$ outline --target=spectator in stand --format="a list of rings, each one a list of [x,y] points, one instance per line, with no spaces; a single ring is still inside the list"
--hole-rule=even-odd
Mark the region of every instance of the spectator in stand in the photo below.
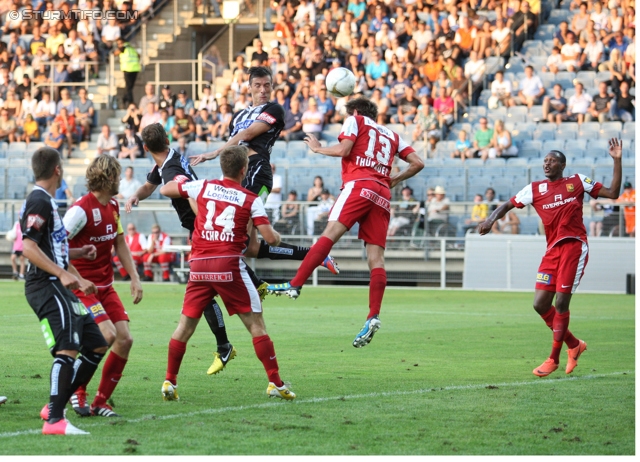
[[[567,41],[561,48],[561,55],[564,67],[567,71],[571,72],[575,72],[580,69],[580,59],[582,52],[580,45],[576,42],[574,33],[570,31],[567,34]]]
[[[256,43],[256,48],[251,57],[251,62],[258,61],[258,66],[266,66],[268,62],[269,57],[267,52],[263,48],[263,43],[260,39]]]
[[[57,26],[55,25],[49,27],[48,35],[50,36],[46,39],[45,46],[50,56],[57,55],[59,46],[64,44],[64,42],[67,38],[65,34],[61,32]]]
[[[488,205],[488,212],[491,213],[496,209],[499,204],[499,202],[496,196],[495,190],[490,187],[485,190],[485,198],[484,202]]]
[[[560,48],[554,46],[551,53],[547,59],[546,65],[542,67],[542,72],[550,72],[556,74],[562,69],[563,71],[566,67],[563,62],[562,57],[560,53]]]
[[[176,113],[175,118],[175,124],[172,130],[172,134],[174,139],[179,139],[180,137],[184,137],[188,143],[189,142],[194,141],[196,134],[195,125],[192,117],[186,114],[183,107],[176,107],[175,110]]]
[[[500,56],[505,58],[509,56],[511,48],[511,37],[512,31],[506,24],[503,18],[499,17],[496,21],[496,28],[491,32],[492,46],[485,49],[485,57],[494,56]]]
[[[44,141],[45,145],[61,152],[62,151],[62,147],[64,143],[65,137],[61,132],[60,134],[59,126],[57,123],[53,122],[50,127],[50,131],[45,137]],[[0,126],[2,121],[0,119]]]
[[[161,118],[160,114],[156,109],[156,104],[150,100],[147,104],[143,114],[140,120],[139,129],[140,133],[147,126],[152,124],[161,122]]]
[[[172,94],[171,89],[169,85],[164,85],[161,91],[161,95],[159,101],[159,110],[166,109],[168,113],[168,116],[172,116],[174,113],[174,108],[176,100],[176,96]]]
[[[75,202],[73,195],[66,182],[63,178],[60,185],[61,186],[56,189],[54,199],[58,207],[58,212],[61,218],[65,213],[69,203]]]
[[[414,122],[421,102],[414,96],[414,90],[411,86],[407,86],[405,92],[405,96],[398,101],[397,114],[391,118],[392,122],[408,125]],[[444,93],[446,94],[446,89]]]
[[[568,121],[575,121],[580,124],[585,121],[585,116],[592,102],[592,98],[588,93],[584,92],[584,88],[581,83],[577,82],[574,87],[576,93],[569,98],[567,106],[567,111],[563,114],[556,115],[556,123],[560,124],[563,120]]]
[[[56,105],[56,115],[60,115],[61,109],[66,109],[68,114],[72,114],[75,113],[75,105],[73,101],[70,96],[69,90],[65,88],[60,91],[60,99]]]
[[[477,31],[475,27],[471,25],[470,19],[466,16],[461,16],[462,24],[457,30],[455,34],[454,42],[459,46],[461,53],[463,59],[470,56],[471,51],[477,34]]]
[[[494,127],[494,132],[489,150],[483,150],[481,157],[484,162],[487,158],[506,157],[516,157],[519,149],[513,144],[510,132],[504,128],[504,122],[501,120],[496,120]]]
[[[297,98],[293,98],[290,102],[290,109],[285,111],[284,128],[280,133],[280,137],[287,141],[296,140],[302,140],[306,136],[302,129],[302,113],[300,110],[300,103]]]
[[[167,246],[171,245],[171,239],[166,233],[162,232],[158,224],[153,224],[148,241],[147,252],[143,260],[144,270],[143,281],[153,281],[152,263],[159,263],[162,271],[162,278],[163,282],[170,282],[170,263],[175,259],[175,254],[166,250]]]
[[[144,234],[138,233],[134,223],[129,223],[127,226],[127,234],[125,237],[125,242],[129,249],[133,260],[137,269],[141,265],[143,265],[145,255],[148,244]],[[117,256],[114,255],[113,262],[122,277],[122,281],[130,281],[130,276],[123,267]],[[122,187],[122,183],[126,180],[121,180],[121,189]],[[131,170],[131,167],[126,168]]]
[[[443,67],[442,61],[437,58],[435,52],[428,52],[427,57],[427,61],[423,67],[422,72],[429,82],[433,83],[437,80],[439,72]]]
[[[161,120],[159,122],[163,127],[165,131],[170,142],[174,141],[173,140],[172,130],[175,124],[174,118],[169,116],[167,109],[162,109],[159,111]]]
[[[41,137],[38,124],[34,119],[32,114],[27,114],[24,121],[22,128],[22,134],[20,140],[25,142],[27,147],[31,141],[40,141]]]
[[[211,92],[211,87],[208,83],[203,86],[203,92],[200,98],[197,109],[200,110],[204,108],[208,109],[209,112],[212,113],[215,111],[219,111],[220,106],[216,100],[214,95]]]
[[[104,154],[113,156],[117,156],[119,151],[119,143],[117,138],[115,134],[111,133],[109,125],[103,124],[101,133],[98,137],[96,147],[98,156]]]
[[[66,107],[62,107],[59,113],[54,120],[59,126],[61,134],[65,135],[68,149],[68,154],[67,158],[71,158],[71,155],[74,148],[74,142],[79,142],[80,134],[76,126],[75,117],[67,111]]]
[[[26,116],[30,114],[35,117],[37,105],[38,102],[32,98],[29,90],[26,90],[20,93],[23,97],[20,106],[20,111],[16,116],[19,125],[22,125]]]
[[[12,143],[12,142],[16,141],[16,132],[17,128],[16,123],[14,119],[9,117],[9,112],[4,108],[0,110],[0,141]]]
[[[24,79],[26,75],[32,80],[34,76],[34,71],[33,67],[28,64],[28,59],[26,55],[21,55],[19,59],[19,65],[13,69],[12,73],[13,73],[14,80],[17,85],[22,85]]]
[[[454,102],[452,96],[447,96],[445,88],[441,88],[438,93],[438,97],[434,100],[433,107],[438,117],[438,122],[443,134],[442,139],[446,138],[448,126],[454,123]]]
[[[588,23],[590,19],[589,14],[587,10],[588,6],[586,2],[582,2],[579,7],[579,12],[574,15],[571,22],[571,31],[580,31],[586,28]]]
[[[318,138],[319,138],[322,131],[323,125],[323,117],[322,113],[318,110],[318,106],[316,102],[315,98],[309,98],[309,108],[303,113],[301,121],[302,123],[302,131],[307,135],[311,134]]]
[[[456,141],[455,148],[451,153],[451,158],[460,158],[463,163],[467,158],[472,158],[474,153],[471,142],[468,138],[467,132],[465,130],[461,130],[458,135],[458,140]]]
[[[222,104],[220,107],[220,112],[217,116],[217,121],[212,132],[212,138],[214,141],[219,140],[226,140],[230,137],[229,128],[232,117],[231,106],[228,104]]]
[[[196,130],[196,140],[201,141],[207,141],[213,137],[212,133],[214,128],[215,122],[212,116],[206,108],[202,108],[199,112],[197,116],[195,117],[194,122]]]
[[[118,199],[125,200],[134,194],[141,185],[140,181],[134,177],[134,170],[132,166],[127,166],[124,172],[124,178],[121,179],[119,188],[119,192],[116,196]]]
[[[612,100],[610,104],[610,111],[609,116],[611,120],[620,120],[624,122],[628,122],[635,121],[635,98],[629,94],[629,84],[625,81],[623,81],[620,86],[620,94],[614,98]]]
[[[446,192],[444,187],[437,185],[434,190],[434,198],[430,201],[426,207],[428,227],[428,231],[430,235],[433,235],[439,226],[448,222],[450,206],[450,200],[446,196]]]
[[[7,98],[4,103],[2,107],[8,111],[9,117],[15,120],[18,115],[20,114],[21,110],[21,103],[15,92],[11,90],[7,92]]]
[[[381,57],[380,53],[377,50],[372,53],[372,62],[366,65],[365,73],[369,87],[375,87],[375,80],[381,77],[386,78],[389,72],[389,68],[386,62],[380,59]]]
[[[81,131],[83,140],[90,140],[91,126],[92,128],[95,111],[93,102],[87,98],[87,90],[81,87],[78,91],[79,101],[76,102],[74,112],[76,122],[82,129]]]
[[[635,237],[635,227],[636,223],[635,216],[635,191],[631,182],[627,181],[623,184],[623,192],[616,201],[620,203],[629,203],[634,205],[625,205],[624,208],[625,229],[627,236]]]
[[[175,109],[179,108],[183,108],[185,113],[186,114],[193,117],[195,114],[195,106],[193,100],[189,98],[185,90],[179,90],[178,97],[175,103],[174,108]]]
[[[485,220],[488,216],[488,205],[483,202],[483,198],[482,194],[476,194],[474,197],[474,203],[470,217],[470,218],[465,219],[465,225],[463,228],[463,235],[469,230],[473,232],[479,223]]]
[[[617,96],[620,92],[621,83],[627,81],[627,67],[625,62],[622,58],[622,53],[617,49],[612,49],[610,53],[610,59],[606,64],[610,74],[610,78],[607,82],[611,87],[612,92]]]
[[[323,189],[320,194],[320,199],[317,206],[308,207],[307,212],[307,233],[309,236],[313,236],[315,231],[315,224],[321,222],[326,217],[327,217],[335,201],[334,197],[330,193],[328,189]]]
[[[147,83],[145,86],[145,95],[141,98],[138,106],[143,112],[143,116],[147,114],[150,108],[149,103],[153,103],[154,104],[153,108],[155,108],[150,112],[154,113],[156,112],[155,107],[159,103],[159,99],[155,92],[155,86],[151,83]]]
[[[505,80],[503,71],[500,70],[496,72],[495,77],[491,85],[491,95],[488,101],[488,109],[496,109],[501,105],[507,107],[516,105],[511,96],[512,85],[510,80]]]
[[[296,190],[291,190],[288,194],[287,200],[282,205],[280,211],[280,219],[276,222],[276,226],[284,228],[282,231],[286,234],[292,233],[293,229],[299,221],[298,217],[300,210],[300,205],[295,203],[298,199]]]
[[[612,97],[608,93],[608,87],[606,82],[599,82],[599,93],[593,97],[593,100],[585,117],[586,122],[596,120],[601,123],[607,121],[611,106]]]
[[[409,224],[413,221],[414,215],[413,209],[417,206],[419,206],[419,202],[413,197],[413,190],[406,185],[401,191],[402,198],[400,203],[390,209],[390,219],[387,232],[387,236],[394,236],[400,228]]]
[[[135,132],[138,132],[140,127],[141,121],[141,112],[134,103],[127,104],[127,110],[125,114],[121,119],[121,122],[125,125],[133,125]]]
[[[129,158],[132,162],[137,158],[144,158],[145,154],[140,137],[136,134],[132,125],[126,125],[125,128],[124,133],[118,137],[119,149],[118,159],[124,159]]]
[[[545,96],[542,107],[543,115],[542,119],[554,124],[559,116],[565,113],[567,106],[567,100],[563,95],[563,90],[561,84],[555,84],[553,87],[553,96]]]
[[[522,79],[519,85],[520,90],[518,94],[520,104],[525,105],[530,108],[534,105],[539,105],[545,92],[544,86],[539,76],[534,75],[533,67],[529,65],[525,67],[525,78]]]
[[[412,122],[416,125],[412,138],[414,142],[421,139],[426,142],[428,141],[431,152],[435,151],[436,143],[440,140],[441,132],[437,115],[431,108],[428,103],[428,97],[424,96],[421,101],[421,104],[418,109],[418,112]]]
[[[335,106],[332,100],[329,96],[326,88],[323,84],[318,91],[318,96],[316,101],[318,105],[318,109],[323,115],[323,124],[329,124],[335,113]]]
[[[523,1],[520,6],[520,11],[514,13],[508,21],[507,25],[511,30],[514,36],[514,50],[520,50],[525,40],[533,40],[537,27],[537,17],[530,10],[529,2]]]
[[[101,35],[101,39],[100,48],[102,51],[102,55],[105,56],[116,46],[116,42],[121,36],[121,28],[117,25],[117,21],[115,18],[111,18],[102,28]]]
[[[588,41],[584,49],[580,58],[580,69],[597,72],[604,55],[604,47],[601,41],[596,39],[597,38],[594,32],[588,34]]]
[[[389,119],[388,113],[390,109],[390,103],[388,99],[383,96],[383,91],[377,86],[373,91],[370,100],[375,103],[378,107],[378,114],[377,123],[383,125],[387,123]],[[336,105],[336,115],[333,120],[334,124],[344,120],[344,117],[340,116],[341,120],[337,120],[339,119],[338,115],[342,113],[338,109],[338,105],[343,101],[342,108],[346,102],[346,98],[341,98]]]
[[[519,234],[520,221],[517,215],[513,211],[509,211],[501,218],[496,221],[493,226],[491,230],[494,234]]]
[[[488,150],[491,146],[490,145],[493,138],[494,133],[493,129],[488,128],[488,122],[486,118],[482,117],[479,122],[480,126],[478,130],[474,134],[473,148],[475,157],[481,157],[485,158],[488,154]]]

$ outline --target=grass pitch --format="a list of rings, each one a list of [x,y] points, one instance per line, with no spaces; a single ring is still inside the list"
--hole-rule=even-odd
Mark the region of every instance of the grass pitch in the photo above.
[[[576,294],[572,301],[571,331],[589,344],[572,376],[565,376],[566,352],[562,352],[560,370],[540,380],[530,372],[550,354],[551,333],[531,307],[534,294],[388,289],[383,303],[382,326],[369,346],[357,350],[350,345],[367,316],[367,288],[305,288],[299,300],[270,297],[265,301],[265,319],[278,356],[281,374],[298,396],[295,402],[274,401],[266,398],[267,377],[253,350],[251,339],[238,319],[226,317],[230,337],[239,354],[218,376],[207,376],[205,372],[211,362],[214,342],[204,319],[191,340],[179,375],[180,402],[162,402],[160,389],[165,373],[168,341],[178,321],[185,286],[173,285],[145,285],[144,301],[134,308],[124,283],[116,286],[129,311],[134,345],[125,373],[113,397],[115,411],[124,417],[117,419],[93,418],[79,419],[68,406],[71,422],[92,434],[85,437],[42,437],[39,411],[48,398],[50,360],[35,316],[24,299],[22,283],[3,283],[0,321],[0,393],[10,399],[0,410],[0,454],[87,454],[196,454],[362,454],[635,454],[635,297]],[[93,396],[99,379],[100,368],[88,390]]]

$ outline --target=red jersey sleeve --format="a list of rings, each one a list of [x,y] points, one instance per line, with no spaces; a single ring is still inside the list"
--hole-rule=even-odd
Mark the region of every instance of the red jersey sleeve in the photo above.
[[[338,137],[339,142],[345,139],[355,142],[359,132],[359,122],[355,116],[349,116],[344,122],[342,127],[341,132]]]
[[[184,198],[191,198],[196,199],[202,190],[204,186],[205,180],[189,181],[183,182],[176,180],[178,183],[178,188],[180,195]]]
[[[602,184],[592,179],[581,174],[577,174],[580,180],[585,191],[593,198],[597,198],[600,190],[603,186]]]
[[[253,201],[251,205],[251,217],[253,222],[255,226],[266,225],[270,224],[267,214],[262,201],[256,198]]]
[[[415,149],[407,143],[404,140],[399,134],[398,136],[398,157],[403,160],[405,160],[408,155],[415,152]]]

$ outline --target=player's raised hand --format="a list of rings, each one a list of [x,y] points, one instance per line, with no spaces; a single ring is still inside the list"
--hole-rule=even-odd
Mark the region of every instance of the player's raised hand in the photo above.
[[[486,220],[478,224],[477,229],[478,233],[481,235],[485,235],[489,233],[491,231],[493,224],[490,220]]]
[[[621,159],[622,155],[622,139],[611,138],[609,141],[609,153],[612,158],[617,159]]]
[[[306,144],[314,153],[317,148],[321,147],[320,143],[314,135],[308,134],[304,139],[305,144]]]
[[[133,298],[133,304],[137,304],[142,300],[143,296],[143,290],[139,278],[134,279],[136,280],[132,279],[130,285],[131,295]]]
[[[209,160],[215,159],[219,153],[219,150],[218,150],[208,153],[204,153],[199,155],[191,156],[190,159],[190,165],[193,166],[197,165],[206,161]]]
[[[125,204],[125,209],[126,213],[130,213],[131,211],[133,206],[137,206],[139,203],[139,198],[134,194],[135,195],[130,196],[126,203]]]

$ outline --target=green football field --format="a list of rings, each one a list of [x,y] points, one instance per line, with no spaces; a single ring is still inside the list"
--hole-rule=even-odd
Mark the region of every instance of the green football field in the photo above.
[[[0,394],[10,398],[0,409],[0,454],[117,455],[191,454],[196,455],[237,454],[412,454],[416,455],[511,454],[635,454],[635,297],[622,295],[574,295],[570,329],[589,344],[572,376],[565,375],[566,353],[562,352],[560,369],[547,378],[537,378],[531,373],[550,353],[552,334],[531,308],[533,293],[509,293],[388,289],[383,303],[382,326],[369,346],[358,350],[350,345],[367,316],[368,293],[366,288],[305,288],[299,300],[269,297],[264,304],[267,327],[276,348],[281,374],[298,396],[294,402],[284,402],[266,397],[267,377],[238,318],[226,318],[230,337],[239,354],[217,377],[204,373],[211,363],[214,340],[204,319],[190,342],[179,378],[180,402],[162,402],[160,390],[165,374],[168,341],[178,321],[185,285],[144,285],[145,297],[139,306],[131,305],[127,284],[116,285],[128,308],[134,345],[125,373],[113,397],[114,410],[123,416],[115,419],[77,417],[68,405],[70,420],[91,436],[43,437],[39,412],[48,399],[50,359],[36,318],[24,299],[22,283],[1,283]],[[96,375],[88,390],[93,396],[99,380]]]

